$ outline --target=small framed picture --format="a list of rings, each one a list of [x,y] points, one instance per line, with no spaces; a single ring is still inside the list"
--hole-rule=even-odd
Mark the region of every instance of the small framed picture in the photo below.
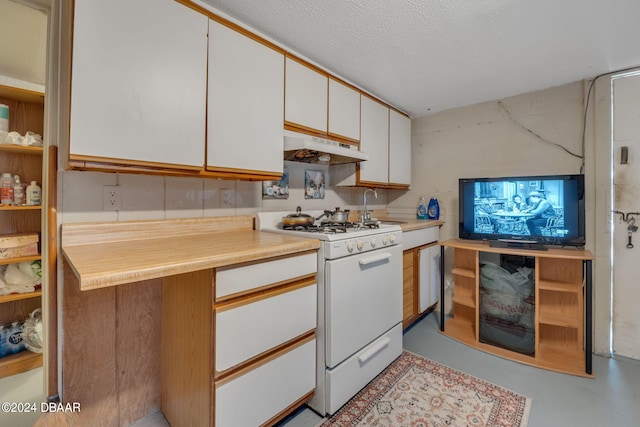
[[[325,171],[305,170],[305,199],[324,199],[325,195],[325,188],[326,184],[325,179]]]
[[[288,171],[287,167],[284,167],[283,174],[282,178],[277,181],[263,181],[263,188],[262,199],[288,199],[289,195],[289,178]]]
[[[529,181],[529,187],[537,187],[538,185],[538,181]]]

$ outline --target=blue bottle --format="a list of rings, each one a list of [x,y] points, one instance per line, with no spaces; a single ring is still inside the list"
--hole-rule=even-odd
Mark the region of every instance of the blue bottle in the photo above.
[[[424,220],[428,219],[427,205],[424,196],[420,196],[417,206],[416,212],[416,216],[418,220]]]
[[[431,198],[429,202],[427,210],[428,218],[428,219],[435,220],[439,219],[440,213],[438,200],[435,198]]]

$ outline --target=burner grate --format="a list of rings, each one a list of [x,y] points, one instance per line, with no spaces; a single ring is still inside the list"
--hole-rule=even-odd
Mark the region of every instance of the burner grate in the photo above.
[[[362,223],[346,222],[336,223],[334,222],[321,222],[320,224],[289,226],[282,226],[282,230],[301,231],[312,233],[336,234],[345,233],[353,230],[366,229],[375,229],[379,228],[379,222],[373,222]]]

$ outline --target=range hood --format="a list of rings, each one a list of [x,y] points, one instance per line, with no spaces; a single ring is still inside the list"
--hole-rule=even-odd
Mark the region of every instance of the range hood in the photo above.
[[[351,163],[355,163],[368,160],[369,154],[359,151],[356,147],[330,140],[290,131],[284,131],[284,160],[308,163],[330,165]]]

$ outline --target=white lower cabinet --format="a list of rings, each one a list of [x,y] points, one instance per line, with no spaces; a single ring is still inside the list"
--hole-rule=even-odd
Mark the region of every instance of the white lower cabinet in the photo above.
[[[257,356],[286,342],[315,329],[316,325],[316,301],[317,285],[313,283],[303,287],[284,292],[257,298],[257,302],[250,298],[247,303],[239,304],[231,304],[229,308],[222,307],[215,310],[214,325],[215,323],[216,372],[223,372],[245,361]]]
[[[230,298],[258,291],[277,283],[289,281],[296,278],[315,274],[317,267],[317,256],[315,252],[292,257],[287,257],[263,263],[254,263],[238,266],[233,266],[215,269],[215,297],[217,302]]]
[[[270,424],[312,396],[316,386],[316,357],[317,287],[315,276],[317,269],[317,253],[312,251],[301,254],[264,261],[220,268],[214,270],[213,341],[213,406],[215,427],[255,426]]]
[[[440,265],[439,227],[433,226],[404,232],[402,237],[404,253],[403,280],[404,295],[403,306],[403,322],[405,327],[409,326],[423,313],[439,301]]]
[[[216,382],[215,389],[215,427],[258,426],[262,425],[304,396],[313,391],[315,387],[315,364],[316,342],[314,338],[275,357],[231,379]]]
[[[422,313],[439,301],[440,255],[440,245],[433,243],[419,250],[419,312]]]
[[[166,419],[173,426],[229,427],[271,425],[283,418],[313,396],[316,389],[317,250],[304,250],[300,252],[165,277],[162,284],[162,385],[161,408]]]

